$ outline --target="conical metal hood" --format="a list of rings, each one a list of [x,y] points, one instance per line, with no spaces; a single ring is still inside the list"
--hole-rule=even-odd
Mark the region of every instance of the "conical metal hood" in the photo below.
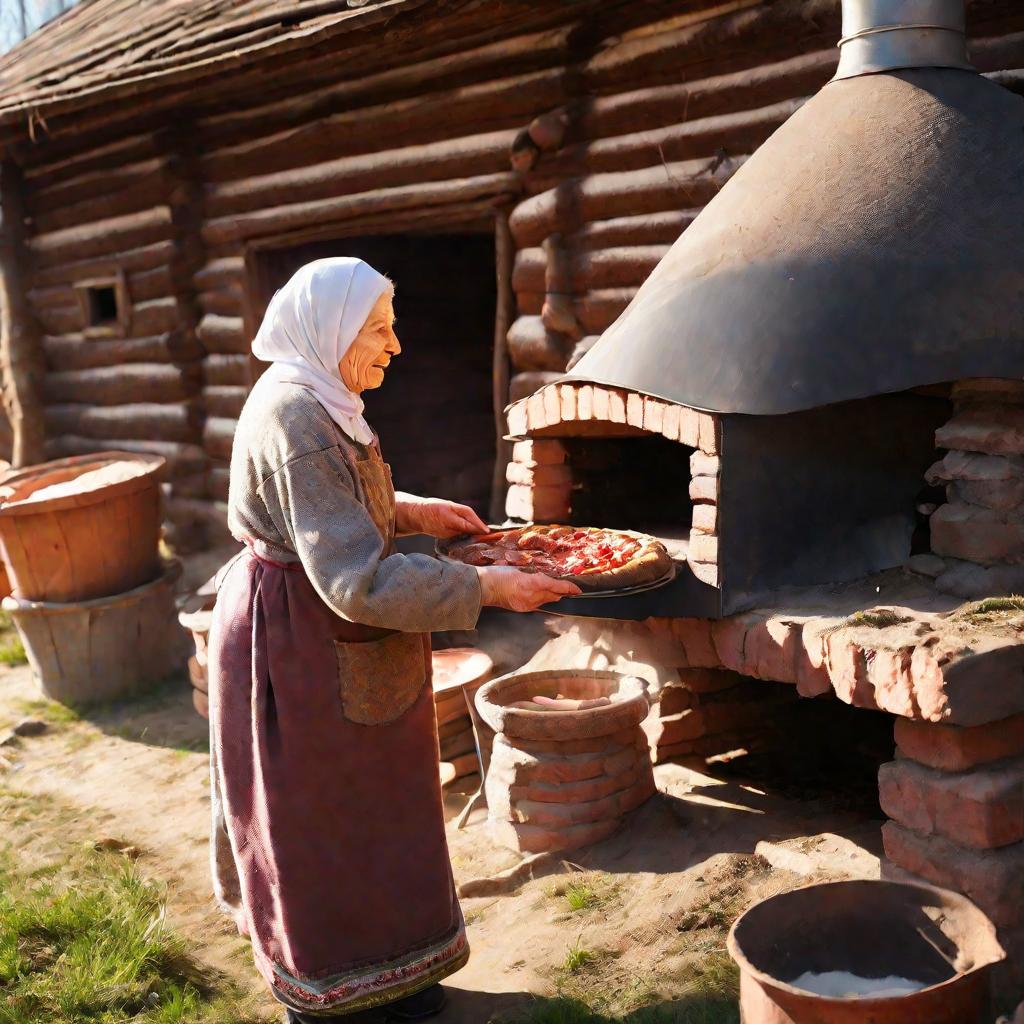
[[[837,76],[783,125],[736,174],[667,253],[621,316],[574,368],[570,377],[619,386],[695,407],[724,413],[777,414],[954,379],[983,376],[1024,377],[1024,100],[965,68],[961,0],[851,0],[845,4],[842,58]]]

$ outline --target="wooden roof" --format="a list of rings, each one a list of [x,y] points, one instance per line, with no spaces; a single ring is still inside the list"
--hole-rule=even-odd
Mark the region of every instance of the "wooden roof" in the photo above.
[[[34,120],[44,121],[48,110],[65,111],[112,101],[216,73],[345,32],[385,22],[399,10],[421,6],[426,0],[85,0],[0,57],[0,125],[24,120],[30,131]]]

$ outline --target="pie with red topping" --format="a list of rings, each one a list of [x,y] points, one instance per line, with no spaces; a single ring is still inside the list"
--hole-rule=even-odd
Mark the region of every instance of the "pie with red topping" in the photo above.
[[[650,536],[598,528],[551,525],[533,525],[491,532],[487,534],[455,538],[438,548],[448,558],[476,566],[509,566],[571,581],[585,591],[616,590],[660,581],[671,573],[674,564],[663,544]]]

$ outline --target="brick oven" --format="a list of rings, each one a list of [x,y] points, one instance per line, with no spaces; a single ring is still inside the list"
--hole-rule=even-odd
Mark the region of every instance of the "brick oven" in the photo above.
[[[964,890],[992,915],[1013,950],[1024,948],[1024,600],[992,596],[1017,592],[1024,581],[1024,259],[1018,232],[1024,212],[1024,101],[972,70],[967,60],[961,0],[845,0],[839,72],[745,163],[668,251],[618,320],[557,380],[507,408],[512,453],[506,511],[510,519],[639,529],[664,538],[680,568],[672,584],[637,596],[562,601],[552,609],[573,617],[570,631],[583,646],[621,631],[632,659],[645,640],[657,645],[658,674],[677,673],[662,691],[662,722],[671,718],[669,754],[709,754],[758,727],[749,710],[752,680],[791,683],[802,697],[836,695],[847,704],[895,716],[899,755],[879,775],[888,869]],[[512,232],[540,213],[527,205],[512,217]]]

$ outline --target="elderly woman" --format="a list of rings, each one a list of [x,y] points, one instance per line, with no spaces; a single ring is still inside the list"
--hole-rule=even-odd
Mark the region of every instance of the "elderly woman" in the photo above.
[[[323,259],[302,267],[272,301],[253,346],[255,356],[272,364],[253,389],[239,418],[231,465],[228,521],[246,548],[221,574],[211,636],[210,673],[215,884],[219,896],[252,939],[256,964],[293,1021],[345,1015],[383,1003],[394,1021],[430,1017],[444,1005],[439,980],[465,965],[469,952],[446,847],[438,769],[438,744],[430,679],[430,630],[472,629],[484,604],[524,612],[577,590],[573,585],[513,569],[447,564],[424,555],[394,553],[395,534],[453,535],[487,529],[470,507],[395,492],[376,438],[363,417],[362,391],[380,386],[390,362],[401,350],[394,331],[393,284],[359,259]]]

